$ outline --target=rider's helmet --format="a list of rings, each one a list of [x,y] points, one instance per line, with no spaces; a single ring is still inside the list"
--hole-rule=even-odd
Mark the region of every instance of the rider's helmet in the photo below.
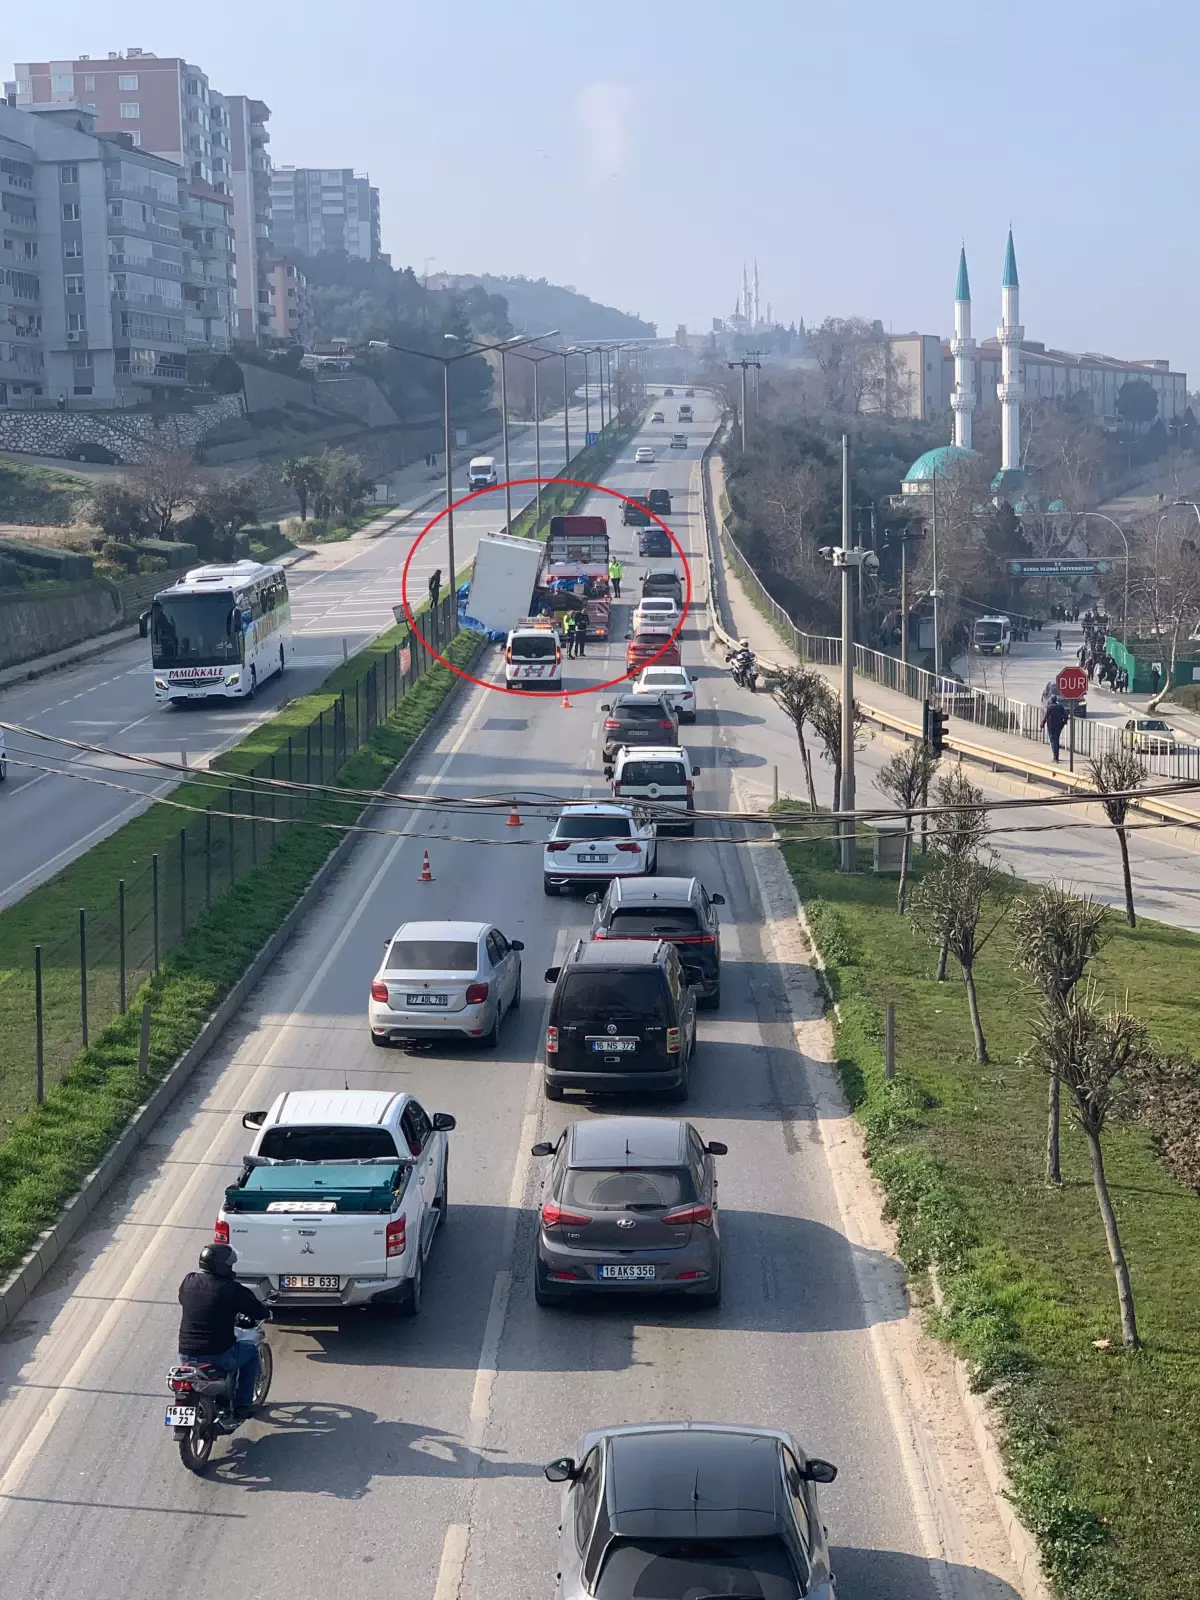
[[[738,642],[738,648],[743,651],[748,651],[750,647],[749,642],[747,638],[741,638]]]
[[[201,1250],[198,1263],[200,1270],[221,1277],[233,1277],[234,1267],[238,1259],[236,1251],[228,1244],[214,1243],[207,1245]]]

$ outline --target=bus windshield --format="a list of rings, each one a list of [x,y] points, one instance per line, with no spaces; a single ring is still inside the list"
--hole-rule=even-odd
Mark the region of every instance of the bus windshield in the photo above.
[[[234,608],[234,597],[231,591],[177,596],[161,595],[154,600],[151,618],[152,661],[155,668],[178,666],[221,666],[242,661],[243,635],[234,623],[238,615]]]
[[[999,621],[977,620],[974,625],[974,636],[977,643],[992,644],[997,644],[1001,642],[1004,634],[1004,627]]]

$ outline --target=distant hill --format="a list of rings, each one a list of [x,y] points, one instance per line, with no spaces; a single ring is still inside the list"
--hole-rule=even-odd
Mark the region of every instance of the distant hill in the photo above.
[[[454,287],[464,291],[477,285],[488,294],[501,296],[507,301],[509,321],[517,332],[528,332],[557,328],[566,341],[656,337],[656,325],[636,316],[596,302],[571,287],[552,284],[543,278],[535,280],[520,276],[430,274],[430,287]]]

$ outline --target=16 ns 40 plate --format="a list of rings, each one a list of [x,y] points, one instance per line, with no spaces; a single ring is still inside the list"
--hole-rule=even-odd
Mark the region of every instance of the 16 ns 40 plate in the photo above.
[[[282,1274],[280,1278],[280,1291],[297,1290],[339,1291],[341,1286],[339,1276],[326,1275]]]
[[[642,1265],[634,1264],[617,1264],[615,1265],[603,1265],[598,1268],[600,1278],[610,1280],[641,1280],[655,1278],[656,1269],[653,1264]]]

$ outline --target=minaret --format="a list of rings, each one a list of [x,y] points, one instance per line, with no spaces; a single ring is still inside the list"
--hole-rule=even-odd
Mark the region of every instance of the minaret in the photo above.
[[[954,417],[954,444],[972,449],[973,413],[975,407],[974,374],[975,341],[972,337],[970,292],[964,245],[961,249],[955,297],[954,334],[950,347],[955,365],[955,381],[951,401]]]
[[[760,323],[760,308],[759,275],[756,259],[754,265],[753,290],[753,326],[757,329]]]
[[[745,264],[743,262],[742,289],[741,301],[743,318],[749,321],[751,317],[751,303],[749,278]]]
[[[1002,323],[996,334],[1001,345],[1002,377],[996,392],[1002,408],[1002,455],[1001,470],[1020,469],[1020,404],[1023,397],[1023,388],[1020,375],[1020,348],[1024,332],[1019,319],[1019,284],[1011,226],[1009,228],[1002,283]]]

